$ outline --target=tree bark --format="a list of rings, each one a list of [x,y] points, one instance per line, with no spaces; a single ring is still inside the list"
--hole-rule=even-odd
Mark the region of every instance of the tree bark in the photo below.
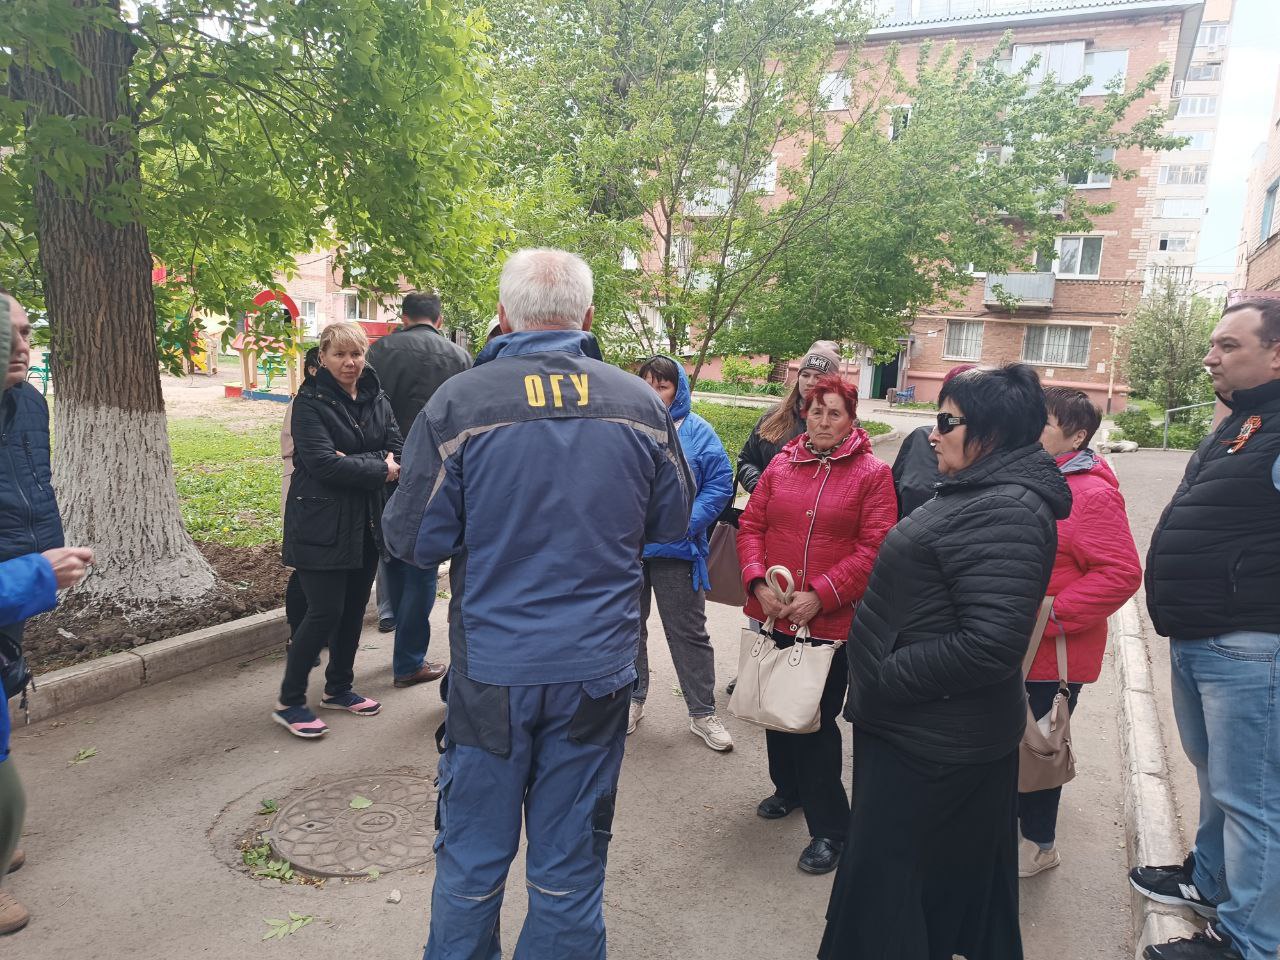
[[[41,268],[53,339],[52,371],[55,388],[54,476],[68,543],[91,546],[97,554],[93,570],[79,590],[89,601],[108,600],[125,609],[144,610],[202,598],[214,590],[217,579],[184,529],[175,484],[157,361],[151,256],[146,228],[136,216],[124,223],[110,223],[100,215],[103,197],[137,196],[141,188],[140,169],[129,137],[112,127],[132,120],[124,81],[135,51],[127,31],[89,26],[72,37],[73,51],[85,69],[77,74],[12,67],[10,80],[29,105],[25,121],[29,129],[48,116],[76,117],[86,140],[105,151],[105,163],[89,170],[81,190],[69,190],[41,172],[34,189]],[[107,8],[119,14],[118,0],[72,0],[78,6]]]

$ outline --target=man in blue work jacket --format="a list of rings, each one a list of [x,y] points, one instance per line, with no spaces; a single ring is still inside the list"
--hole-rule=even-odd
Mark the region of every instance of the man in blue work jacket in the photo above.
[[[472,369],[445,382],[419,415],[404,449],[400,486],[384,513],[385,542],[394,556],[424,568],[452,558],[446,748],[440,762],[435,882],[425,960],[499,960],[499,917],[509,865],[519,846],[522,819],[527,825],[528,913],[513,960],[586,960],[604,957],[603,884],[638,644],[643,545],[682,538],[689,522],[691,482],[674,427],[661,400],[642,380],[603,362],[589,330],[593,316],[591,271],[581,259],[562,250],[520,250],[505,263],[498,288],[501,335],[485,346]]]

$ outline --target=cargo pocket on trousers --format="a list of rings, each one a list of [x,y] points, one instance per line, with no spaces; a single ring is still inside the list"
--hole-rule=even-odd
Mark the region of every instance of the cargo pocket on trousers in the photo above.
[[[446,712],[444,743],[480,748],[503,758],[509,757],[511,745],[509,691],[507,687],[479,683],[451,671],[452,675]]]
[[[580,703],[570,723],[567,736],[570,742],[607,747],[625,730],[630,702],[631,685],[629,684],[599,698],[590,697],[584,689],[581,695]]]
[[[603,865],[607,860],[607,852],[612,836],[612,824],[615,812],[617,792],[615,791],[597,798],[592,815],[592,832],[593,852]]]

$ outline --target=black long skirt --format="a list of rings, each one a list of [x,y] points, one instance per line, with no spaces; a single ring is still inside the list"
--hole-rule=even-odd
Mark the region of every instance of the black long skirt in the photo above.
[[[1016,817],[1018,750],[992,763],[963,765],[927,762],[906,754],[884,740],[854,728],[852,825],[832,890],[825,931],[818,953],[819,960],[952,960],[953,955],[975,960],[1023,960],[1018,913]]]

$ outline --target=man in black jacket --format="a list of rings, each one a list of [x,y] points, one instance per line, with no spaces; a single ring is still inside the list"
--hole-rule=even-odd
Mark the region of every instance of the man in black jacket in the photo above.
[[[1146,596],[1153,627],[1170,638],[1174,710],[1183,747],[1197,770],[1201,798],[1200,820],[1192,853],[1181,866],[1134,868],[1129,877],[1138,891],[1159,902],[1186,906],[1212,920],[1195,938],[1146,948],[1147,960],[1274,960],[1280,950],[1280,346],[1280,300],[1254,300],[1230,305],[1214,331],[1205,361],[1217,394],[1231,413],[1193,455],[1181,483],[1157,526],[1147,559]]]
[[[403,328],[376,341],[369,349],[368,362],[375,369],[388,396],[402,435],[407,439],[411,427],[428,400],[447,379],[472,367],[470,355],[439,332],[442,320],[441,302],[437,293],[414,293],[406,295],[402,304]],[[425,660],[430,639],[429,618],[437,592],[437,568],[423,570],[395,558],[380,565],[378,581],[380,605],[387,597],[395,624],[393,683],[398,688],[438,680],[445,671],[445,666]],[[380,622],[387,620],[385,607],[380,610]]]

